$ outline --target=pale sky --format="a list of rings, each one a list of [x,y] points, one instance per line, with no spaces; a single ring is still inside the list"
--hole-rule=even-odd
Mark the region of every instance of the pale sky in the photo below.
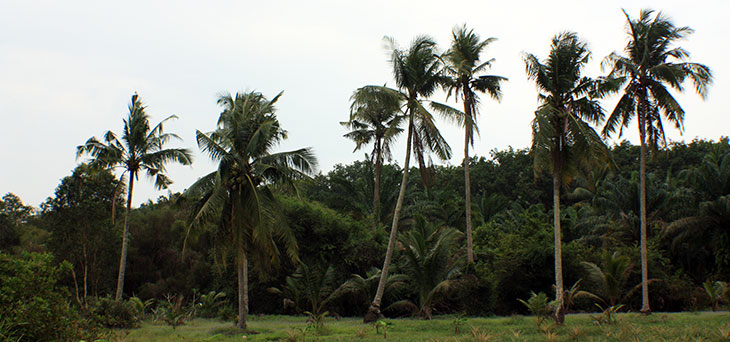
[[[215,167],[198,149],[194,137],[195,130],[212,131],[221,109],[215,104],[219,93],[256,90],[269,97],[285,91],[278,104],[278,117],[290,136],[277,150],[289,150],[307,146],[314,148],[324,174],[336,164],[362,159],[365,151],[351,152],[355,145],[341,136],[347,131],[338,124],[349,117],[349,97],[356,88],[366,85],[394,84],[382,38],[388,35],[404,47],[418,34],[427,34],[436,39],[441,50],[448,48],[452,27],[466,23],[484,38],[498,37],[483,57],[497,59],[490,73],[508,77],[501,104],[483,97],[480,120],[481,135],[474,149],[477,155],[487,155],[492,149],[523,148],[530,144],[530,122],[537,104],[535,86],[526,80],[522,52],[529,52],[545,58],[551,37],[564,30],[576,31],[588,44],[594,55],[585,75],[601,76],[600,61],[612,51],[622,51],[626,42],[624,8],[635,18],[642,7],[664,11],[678,26],[691,26],[696,32],[680,44],[692,53],[692,60],[710,66],[716,79],[705,102],[690,91],[676,96],[687,112],[683,136],[673,129],[667,133],[672,140],[715,139],[730,133],[726,98],[730,95],[727,66],[730,1],[484,1],[122,1],[51,1],[3,0],[0,12],[0,196],[10,191],[36,207],[54,192],[55,187],[81,160],[75,160],[75,148],[92,136],[100,137],[107,129],[120,133],[131,95],[138,91],[154,123],[173,113],[180,117],[165,128],[180,135],[184,141],[169,145],[191,148],[196,158],[192,167],[170,166],[167,173],[174,181],[170,191],[181,191]],[[458,165],[463,157],[463,132],[458,128],[444,122],[441,129],[455,154],[447,163]],[[155,190],[148,178],[135,185],[134,206],[168,192]],[[403,165],[405,138],[394,145],[394,160]],[[634,122],[625,138],[637,143]],[[615,102],[615,98],[603,102],[608,111]]]

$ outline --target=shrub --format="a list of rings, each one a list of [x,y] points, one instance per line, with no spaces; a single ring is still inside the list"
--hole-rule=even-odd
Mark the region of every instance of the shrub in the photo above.
[[[25,253],[18,257],[0,253],[0,333],[3,339],[21,341],[56,341],[70,339],[78,333],[77,328],[79,321],[79,315],[71,309],[66,299],[68,295],[67,289],[57,285],[59,277],[70,269],[71,265],[66,262],[57,265],[53,265],[53,256],[49,254]]]
[[[90,302],[89,311],[101,324],[109,328],[131,328],[138,327],[140,322],[143,318],[144,312],[140,312],[133,301],[116,301],[110,297],[100,297]]]

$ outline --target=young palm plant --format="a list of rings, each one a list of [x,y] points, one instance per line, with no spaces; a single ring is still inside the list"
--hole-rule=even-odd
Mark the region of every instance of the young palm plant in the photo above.
[[[532,151],[536,174],[546,169],[552,173],[553,179],[555,271],[556,300],[558,304],[555,314],[556,323],[562,323],[564,318],[564,291],[562,269],[562,259],[560,213],[560,194],[561,186],[568,185],[572,178],[581,171],[608,159],[608,151],[601,139],[588,122],[596,123],[602,119],[603,111],[595,97],[602,95],[603,87],[597,81],[580,75],[590,57],[590,53],[585,42],[581,41],[575,33],[564,31],[553,38],[548,58],[543,63],[533,54],[525,54],[524,58],[528,78],[534,81],[539,91],[538,99],[539,103],[532,125]]]
[[[602,264],[603,268],[591,262],[582,262],[588,273],[589,278],[596,287],[592,293],[596,295],[606,304],[613,307],[617,305],[626,296],[626,284],[632,270],[632,265],[628,257],[620,255],[618,252],[603,255]]]
[[[356,146],[353,152],[372,142],[373,148],[371,155],[371,161],[375,167],[375,175],[373,197],[373,231],[377,229],[380,219],[380,194],[381,170],[384,158],[390,160],[391,156],[391,145],[395,139],[403,130],[400,126],[404,118],[401,111],[402,99],[399,94],[376,87],[363,87],[355,91],[351,98],[352,102],[349,121],[340,123],[352,131],[344,135],[355,142]]]
[[[649,314],[651,310],[649,305],[647,251],[646,239],[647,233],[646,168],[647,143],[655,148],[659,142],[666,146],[662,117],[682,132],[685,111],[668,90],[667,86],[679,91],[683,90],[682,84],[688,79],[692,81],[696,92],[704,99],[707,95],[707,88],[712,82],[712,71],[705,65],[689,62],[689,52],[680,47],[674,47],[675,42],[684,38],[693,32],[690,27],[676,27],[670,19],[660,13],[656,14],[651,10],[642,10],[638,18],[633,19],[624,11],[627,21],[628,42],[625,48],[625,56],[614,52],[606,58],[603,64],[612,68],[609,77],[618,79],[625,84],[624,92],[615,108],[606,121],[602,134],[607,137],[618,129],[620,137],[624,127],[628,127],[632,118],[636,117],[638,125],[640,142],[640,232],[642,295],[642,313]]]
[[[452,228],[444,226],[438,227],[434,224],[429,222],[422,216],[416,216],[416,222],[410,231],[400,236],[400,242],[404,248],[402,253],[405,273],[410,280],[411,284],[416,289],[418,315],[429,320],[432,316],[434,303],[437,296],[448,292],[456,283],[454,276],[464,262],[459,259],[461,253],[456,253],[462,233]],[[394,307],[402,303],[394,303]]]
[[[436,43],[429,37],[420,36],[413,41],[408,50],[399,50],[391,38],[386,38],[386,42],[390,45],[394,77],[398,90],[382,86],[377,88],[401,98],[405,104],[405,116],[408,121],[407,130],[406,153],[400,190],[394,211],[388,245],[382,269],[382,273],[375,296],[364,318],[364,322],[374,322],[381,316],[380,307],[394,247],[408,179],[411,151],[416,155],[422,174],[427,169],[423,158],[428,151],[432,152],[442,159],[448,159],[451,155],[450,148],[436,126],[434,117],[425,107],[422,98],[432,95],[438,87],[441,79],[440,71],[440,62],[435,53]],[[454,112],[455,110],[441,107],[440,112]]]
[[[479,101],[478,92],[489,94],[494,99],[499,101],[501,97],[501,82],[508,80],[502,76],[488,75],[478,75],[490,67],[494,59],[481,61],[481,54],[495,38],[481,40],[478,34],[464,26],[453,28],[451,47],[442,57],[445,62],[445,72],[447,76],[443,80],[443,85],[449,96],[453,93],[463,103],[465,115],[461,121],[465,131],[464,138],[465,205],[466,209],[466,225],[467,257],[468,263],[474,263],[472,232],[471,193],[470,182],[469,147],[474,145],[474,134],[479,134],[479,129],[477,125],[478,107]]]
[[[77,147],[77,158],[85,154],[91,155],[92,159],[91,164],[105,168],[123,168],[122,180],[126,174],[129,180],[128,184],[127,199],[122,239],[122,245],[115,297],[116,302],[122,298],[123,292],[127,255],[129,244],[129,235],[128,220],[131,207],[134,183],[138,178],[140,172],[144,172],[150,177],[155,179],[155,187],[159,190],[167,188],[172,182],[165,174],[166,170],[166,164],[173,162],[189,166],[192,162],[191,154],[187,149],[175,148],[165,148],[165,144],[172,139],[180,139],[176,134],[164,132],[163,126],[167,121],[178,117],[174,115],[169,116],[153,127],[150,126],[149,118],[139,97],[136,93],[131,99],[128,116],[124,121],[123,133],[120,140],[113,131],[108,131],[104,134],[103,141],[93,137],[87,140],[84,144]]]
[[[210,133],[196,132],[199,148],[219,164],[217,169],[199,180],[188,189],[187,194],[201,197],[193,216],[191,227],[215,218],[219,221],[218,236],[222,249],[233,253],[238,277],[238,327],[245,330],[248,311],[248,269],[249,259],[253,259],[255,268],[262,276],[269,267],[278,263],[278,243],[282,243],[290,258],[296,259],[297,248],[295,239],[288,227],[272,191],[269,186],[277,183],[293,186],[295,180],[305,178],[314,171],[317,163],[312,151],[308,148],[287,152],[272,153],[272,149],[287,137],[287,132],[281,128],[273,106],[282,94],[269,100],[256,91],[241,94],[221,96],[217,103],[223,107],[216,130]]]

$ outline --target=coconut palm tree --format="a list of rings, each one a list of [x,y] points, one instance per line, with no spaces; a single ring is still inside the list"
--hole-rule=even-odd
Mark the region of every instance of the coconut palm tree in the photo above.
[[[558,304],[555,316],[556,323],[563,323],[564,313],[560,211],[560,190],[562,185],[567,185],[576,174],[601,160],[608,160],[608,151],[601,139],[588,122],[596,123],[604,117],[599,102],[592,97],[601,95],[604,88],[591,78],[581,76],[582,70],[590,58],[590,53],[585,42],[581,41],[575,33],[565,32],[557,35],[553,38],[548,58],[543,63],[534,55],[525,53],[524,58],[528,79],[534,80],[539,92],[538,98],[539,104],[532,125],[532,148],[535,172],[538,173],[546,169],[552,173],[553,181],[555,265],[556,297]]]
[[[697,93],[704,99],[707,94],[707,88],[712,82],[712,71],[705,65],[689,62],[689,52],[680,47],[674,46],[675,42],[686,37],[694,31],[688,27],[676,27],[669,18],[660,13],[656,14],[651,10],[642,10],[638,18],[633,20],[624,10],[627,21],[628,42],[625,48],[626,56],[614,52],[605,59],[603,65],[612,68],[609,77],[622,81],[624,85],[624,92],[615,108],[606,121],[602,133],[605,138],[618,129],[620,137],[624,127],[628,127],[632,118],[636,117],[639,130],[640,148],[640,230],[642,293],[642,313],[649,314],[651,310],[649,304],[646,234],[646,165],[647,143],[655,148],[658,143],[666,145],[663,120],[669,121],[681,132],[683,128],[684,110],[669,91],[668,86],[682,92],[685,79],[691,80]]]
[[[186,194],[201,197],[192,219],[191,227],[201,224],[211,219],[217,219],[219,223],[218,235],[223,249],[233,253],[238,277],[238,327],[245,330],[248,311],[248,270],[249,258],[262,276],[271,265],[275,265],[279,259],[277,242],[282,243],[290,258],[296,259],[297,247],[293,235],[286,225],[285,220],[269,185],[281,183],[293,186],[294,180],[303,178],[314,171],[317,163],[311,150],[306,148],[288,152],[272,153],[272,149],[287,137],[287,132],[281,128],[273,106],[282,94],[269,100],[257,91],[233,95],[227,94],[219,97],[218,104],[223,108],[216,131],[208,133],[196,131],[198,146],[214,161],[218,162],[218,169],[200,179],[187,190]]]
[[[149,118],[139,97],[136,93],[130,100],[128,117],[124,121],[123,133],[120,140],[112,131],[106,131],[102,141],[94,137],[87,140],[84,144],[77,147],[77,158],[85,154],[91,155],[92,159],[91,164],[105,168],[123,168],[122,180],[126,173],[128,180],[127,202],[122,239],[122,246],[115,298],[116,301],[120,300],[123,294],[124,281],[129,238],[128,220],[131,207],[134,183],[138,178],[140,172],[144,172],[150,177],[155,179],[155,187],[159,190],[167,188],[172,182],[165,174],[167,163],[174,162],[184,165],[191,165],[192,159],[189,150],[178,148],[165,148],[165,144],[172,139],[180,139],[176,134],[164,132],[163,125],[169,120],[177,118],[175,115],[169,116],[153,127],[150,127]]]
[[[376,230],[380,219],[380,194],[381,172],[383,158],[391,160],[391,145],[395,139],[403,130],[399,127],[403,119],[401,110],[402,104],[402,99],[398,94],[375,87],[363,87],[355,91],[351,98],[352,102],[349,121],[340,123],[352,131],[344,135],[356,143],[355,152],[371,142],[373,143],[373,149],[371,153],[371,161],[375,166],[375,175],[373,197],[373,230]]]
[[[474,263],[472,232],[471,196],[470,180],[469,147],[474,145],[474,133],[479,134],[477,122],[479,98],[478,93],[487,93],[494,99],[499,101],[501,97],[501,82],[508,80],[502,76],[486,75],[478,75],[490,67],[495,59],[490,59],[482,62],[480,55],[487,46],[497,38],[490,38],[481,40],[478,34],[464,25],[453,29],[451,47],[442,57],[445,62],[445,70],[448,77],[444,78],[443,85],[449,97],[452,93],[463,103],[465,116],[462,122],[465,131],[464,138],[464,159],[467,253],[467,259],[469,263]]]
[[[429,37],[419,35],[411,44],[407,51],[399,49],[392,38],[385,38],[391,52],[391,60],[394,76],[398,90],[382,86],[378,88],[401,98],[405,104],[404,112],[408,121],[405,162],[403,168],[403,174],[398,197],[394,211],[392,225],[381,275],[375,296],[364,318],[365,322],[375,321],[381,316],[380,307],[395,242],[408,178],[411,154],[412,150],[418,160],[423,178],[426,167],[424,157],[427,152],[432,152],[442,159],[448,159],[451,155],[450,148],[438,130],[433,116],[424,105],[422,98],[431,96],[437,89],[442,78],[439,71],[441,67],[439,58],[435,54],[436,43]],[[435,105],[441,113],[455,113],[452,108]]]

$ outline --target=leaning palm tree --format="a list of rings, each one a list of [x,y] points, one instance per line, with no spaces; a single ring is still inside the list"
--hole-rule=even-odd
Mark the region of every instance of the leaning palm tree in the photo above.
[[[120,168],[124,170],[120,180],[124,179],[125,173],[128,177],[127,202],[122,239],[122,246],[115,298],[116,302],[123,296],[123,290],[129,239],[128,219],[131,207],[134,183],[138,178],[139,173],[143,171],[150,177],[155,179],[155,187],[159,190],[167,188],[172,182],[165,174],[166,170],[165,165],[173,161],[187,166],[193,162],[190,153],[187,149],[174,148],[169,150],[163,146],[172,139],[180,139],[176,134],[164,132],[163,124],[169,120],[177,117],[173,115],[166,118],[154,127],[150,127],[149,118],[139,97],[136,93],[130,100],[128,117],[124,120],[124,127],[121,140],[111,131],[106,132],[102,141],[94,137],[90,138],[84,144],[77,147],[77,158],[88,153],[92,158],[91,164],[106,168]]]
[[[281,93],[269,101],[259,92],[249,92],[244,94],[222,95],[217,103],[224,108],[218,121],[218,128],[211,133],[196,132],[197,142],[202,151],[208,154],[213,161],[218,162],[218,169],[201,178],[186,191],[188,195],[201,197],[193,216],[190,227],[200,225],[212,219],[218,220],[218,236],[222,250],[233,253],[238,279],[238,327],[245,330],[248,311],[248,264],[251,259],[256,270],[263,276],[268,268],[279,261],[277,241],[282,243],[290,258],[296,259],[297,247],[292,233],[285,223],[285,219],[269,186],[278,183],[294,186],[294,180],[303,178],[314,171],[316,161],[311,150],[306,148],[288,152],[272,153],[271,149],[287,137],[287,132],[281,128],[275,113],[274,105]]]
[[[499,101],[501,97],[501,82],[508,80],[502,76],[486,75],[478,75],[490,67],[494,60],[492,59],[482,62],[480,55],[487,46],[497,38],[490,38],[481,40],[478,34],[465,26],[455,27],[452,32],[452,44],[449,50],[442,56],[445,62],[445,70],[448,77],[444,78],[443,85],[446,89],[448,97],[453,93],[464,105],[464,114],[462,122],[465,131],[464,138],[465,205],[466,213],[467,261],[472,264],[474,260],[472,233],[471,195],[470,182],[469,147],[474,145],[474,133],[479,134],[477,123],[478,107],[479,101],[478,92],[487,93],[494,99]]]
[[[606,58],[603,64],[611,67],[610,77],[623,81],[625,86],[623,95],[606,121],[602,134],[606,137],[618,130],[620,137],[624,127],[627,127],[632,118],[636,117],[639,129],[640,149],[640,233],[642,292],[642,305],[641,312],[647,314],[651,312],[649,304],[646,233],[646,164],[647,142],[654,148],[659,143],[666,145],[662,117],[673,124],[678,130],[682,131],[685,112],[666,87],[668,86],[682,92],[682,85],[687,78],[691,80],[697,93],[704,99],[707,94],[707,88],[712,82],[711,70],[705,65],[689,62],[689,53],[682,48],[673,46],[676,41],[684,38],[693,32],[690,27],[676,27],[670,19],[660,13],[656,14],[651,10],[641,10],[639,18],[633,19],[624,11],[627,21],[629,40],[625,49],[626,57],[614,52]]]
[[[556,296],[558,307],[555,313],[556,323],[563,323],[564,313],[560,212],[560,190],[562,185],[567,185],[576,174],[601,160],[608,159],[608,151],[601,139],[588,122],[596,123],[603,118],[603,111],[598,102],[592,96],[601,95],[601,89],[596,81],[587,77],[581,77],[581,72],[591,56],[586,43],[580,40],[574,32],[563,32],[553,38],[548,58],[543,63],[533,54],[525,54],[524,58],[528,78],[534,81],[539,91],[538,99],[539,103],[532,125],[532,148],[535,172],[539,173],[544,169],[551,171],[553,178],[555,266]]]
[[[371,160],[375,167],[375,173],[373,197],[373,231],[377,229],[380,219],[380,190],[382,162],[384,158],[390,160],[391,156],[391,145],[395,139],[403,130],[400,126],[403,119],[401,114],[402,98],[396,93],[375,87],[363,87],[355,91],[351,98],[352,102],[349,121],[340,124],[352,130],[344,136],[356,142],[356,146],[353,152],[372,142],[373,148],[371,155]]]
[[[397,232],[408,179],[411,151],[415,154],[422,173],[426,168],[424,156],[429,150],[442,159],[448,159],[451,155],[450,148],[436,127],[434,118],[424,105],[422,97],[429,97],[437,90],[441,77],[439,72],[440,62],[435,53],[436,44],[431,38],[424,36],[418,36],[411,44],[407,51],[397,48],[393,39],[386,37],[385,39],[391,50],[391,60],[394,76],[398,90],[381,86],[377,88],[401,98],[405,104],[404,112],[408,121],[405,162],[403,168],[403,174],[398,197],[393,214],[393,218],[389,240],[378,286],[375,296],[364,318],[365,322],[375,321],[381,316],[380,307],[394,246],[397,238]],[[440,112],[452,112],[455,110],[442,106],[437,106]]]

